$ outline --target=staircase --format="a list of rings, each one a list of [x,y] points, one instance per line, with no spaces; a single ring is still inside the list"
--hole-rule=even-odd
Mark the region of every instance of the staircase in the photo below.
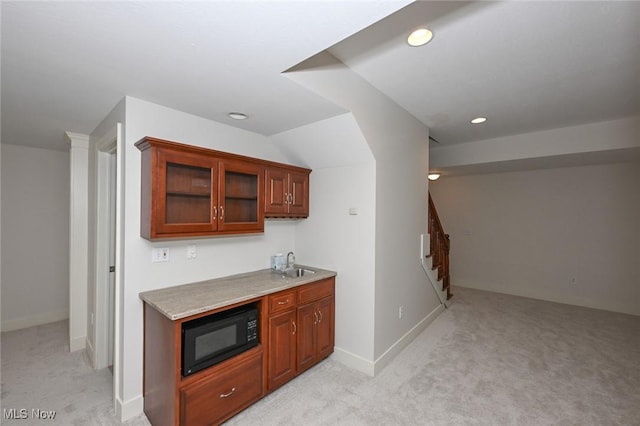
[[[432,282],[441,301],[447,308],[450,303],[450,300],[453,296],[450,285],[449,262],[450,242],[449,235],[445,233],[439,218],[434,203],[429,193],[428,204],[428,219],[429,247],[428,252],[423,260],[423,268]]]

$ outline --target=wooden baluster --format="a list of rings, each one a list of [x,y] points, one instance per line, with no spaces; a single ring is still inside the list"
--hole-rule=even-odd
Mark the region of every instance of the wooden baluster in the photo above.
[[[438,270],[437,276],[438,280],[442,280],[443,284],[442,290],[447,292],[447,300],[453,296],[450,289],[449,257],[450,251],[450,240],[449,235],[444,233],[444,230],[440,221],[432,199],[429,193],[428,202],[428,229],[430,236],[430,255],[432,259],[432,268]]]

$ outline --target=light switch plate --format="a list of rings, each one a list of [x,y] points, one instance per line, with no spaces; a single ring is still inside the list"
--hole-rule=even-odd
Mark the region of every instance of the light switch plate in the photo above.
[[[424,261],[425,257],[429,254],[430,246],[429,234],[421,234],[420,239],[420,259]]]
[[[155,248],[152,252],[152,261],[153,263],[164,262],[168,262],[170,257],[170,252],[169,248]]]

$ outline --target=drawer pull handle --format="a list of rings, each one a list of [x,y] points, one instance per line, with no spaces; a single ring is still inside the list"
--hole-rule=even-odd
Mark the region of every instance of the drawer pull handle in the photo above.
[[[278,301],[278,305],[285,305],[289,303],[288,299],[284,301]]]
[[[236,389],[237,388],[233,387],[230,392],[226,393],[220,394],[220,398],[226,398],[230,396],[235,393]]]

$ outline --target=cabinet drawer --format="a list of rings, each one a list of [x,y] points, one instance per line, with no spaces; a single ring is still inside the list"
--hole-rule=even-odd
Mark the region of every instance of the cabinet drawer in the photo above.
[[[187,425],[216,424],[228,418],[258,399],[262,396],[262,353],[217,374],[182,389],[180,393],[181,399],[180,403],[181,409],[181,425]]]
[[[329,296],[334,293],[334,279],[327,279],[314,284],[310,284],[300,287],[298,291],[298,303],[302,304]]]
[[[295,295],[295,291],[287,291],[274,294],[269,296],[269,313],[273,313],[283,311],[291,308],[295,306],[295,302],[296,300]]]

